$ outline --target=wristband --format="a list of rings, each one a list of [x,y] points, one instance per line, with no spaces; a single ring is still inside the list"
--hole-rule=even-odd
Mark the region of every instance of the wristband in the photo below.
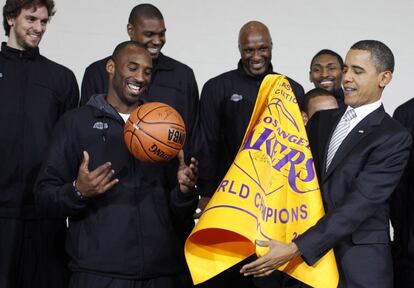
[[[82,199],[84,199],[84,197],[81,192],[77,189],[76,184],[76,180],[74,180],[72,184],[74,189],[74,190],[78,196],[79,197]]]

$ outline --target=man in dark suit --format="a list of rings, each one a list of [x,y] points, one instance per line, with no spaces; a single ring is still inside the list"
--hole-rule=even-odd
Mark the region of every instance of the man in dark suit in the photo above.
[[[315,114],[309,124],[308,133],[319,177],[326,214],[316,224],[290,243],[284,243],[276,241],[257,241],[258,245],[270,248],[268,253],[254,262],[244,266],[241,272],[247,275],[265,276],[281,265],[300,255],[308,265],[313,265],[332,248],[334,249],[340,276],[339,287],[393,287],[393,274],[389,230],[389,199],[399,181],[408,157],[411,143],[411,136],[402,126],[386,114],[380,100],[383,90],[391,80],[394,67],[394,58],[390,49],[380,41],[364,40],[353,45],[347,54],[344,68],[343,81],[345,104],[349,106],[346,110],[327,110]]]

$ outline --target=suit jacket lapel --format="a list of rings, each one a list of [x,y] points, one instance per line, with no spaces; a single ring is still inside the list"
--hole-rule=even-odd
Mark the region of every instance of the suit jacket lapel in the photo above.
[[[385,114],[383,106],[380,107],[368,115],[354,127],[343,141],[336,152],[328,169],[324,174],[323,181],[325,181],[335,169],[358,143],[364,138],[370,134],[374,127],[380,124]],[[325,172],[326,169],[326,157],[330,139],[329,137],[329,141],[326,147],[323,168]],[[331,134],[332,137],[333,130]]]

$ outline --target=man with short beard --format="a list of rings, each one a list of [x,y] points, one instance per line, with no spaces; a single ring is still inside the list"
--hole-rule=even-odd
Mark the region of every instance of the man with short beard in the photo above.
[[[138,43],[133,41],[127,41],[118,45],[106,65],[109,87],[107,94],[95,95],[83,106],[64,115],[55,130],[52,147],[39,176],[35,193],[40,207],[46,215],[58,217],[69,217],[69,225],[66,249],[69,256],[69,266],[72,272],[70,284],[70,288],[116,288],[129,287],[182,288],[191,287],[191,282],[187,277],[182,243],[173,227],[191,219],[197,200],[194,187],[197,180],[197,160],[192,158],[187,167],[185,163],[183,150],[169,163],[147,163],[134,158],[127,148],[124,141],[124,127],[130,113],[143,104],[142,97],[151,82],[152,62],[149,52]]]
[[[54,0],[7,0],[3,8],[3,23],[8,42],[1,45],[0,60],[0,190],[0,287],[12,288],[17,287],[45,288],[66,287],[68,278],[64,248],[66,225],[65,218],[46,218],[41,216],[35,208],[33,193],[33,188],[39,169],[49,147],[51,134],[57,121],[64,112],[77,106],[79,99],[78,85],[72,71],[40,55],[38,46],[54,13]]]

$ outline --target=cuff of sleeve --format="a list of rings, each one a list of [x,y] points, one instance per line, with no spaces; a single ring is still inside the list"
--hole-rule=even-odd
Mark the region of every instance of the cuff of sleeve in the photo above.
[[[175,202],[179,203],[186,204],[189,202],[193,202],[195,199],[196,193],[196,189],[195,189],[192,191],[186,193],[182,193],[180,190],[178,184],[174,189],[173,195],[174,194],[177,201]]]
[[[87,198],[83,197],[81,193],[77,190],[75,184],[75,180],[74,182],[70,184],[69,193],[69,197],[72,203],[76,205],[83,206],[88,202]]]
[[[316,257],[310,248],[311,247],[306,246],[306,240],[300,238],[302,237],[300,236],[294,240],[293,241],[297,246],[299,250],[301,257],[307,265],[311,266],[316,263],[316,262],[320,259]]]
[[[198,188],[199,194],[203,197],[212,197],[217,187],[211,182],[206,180],[200,179],[198,179]]]

